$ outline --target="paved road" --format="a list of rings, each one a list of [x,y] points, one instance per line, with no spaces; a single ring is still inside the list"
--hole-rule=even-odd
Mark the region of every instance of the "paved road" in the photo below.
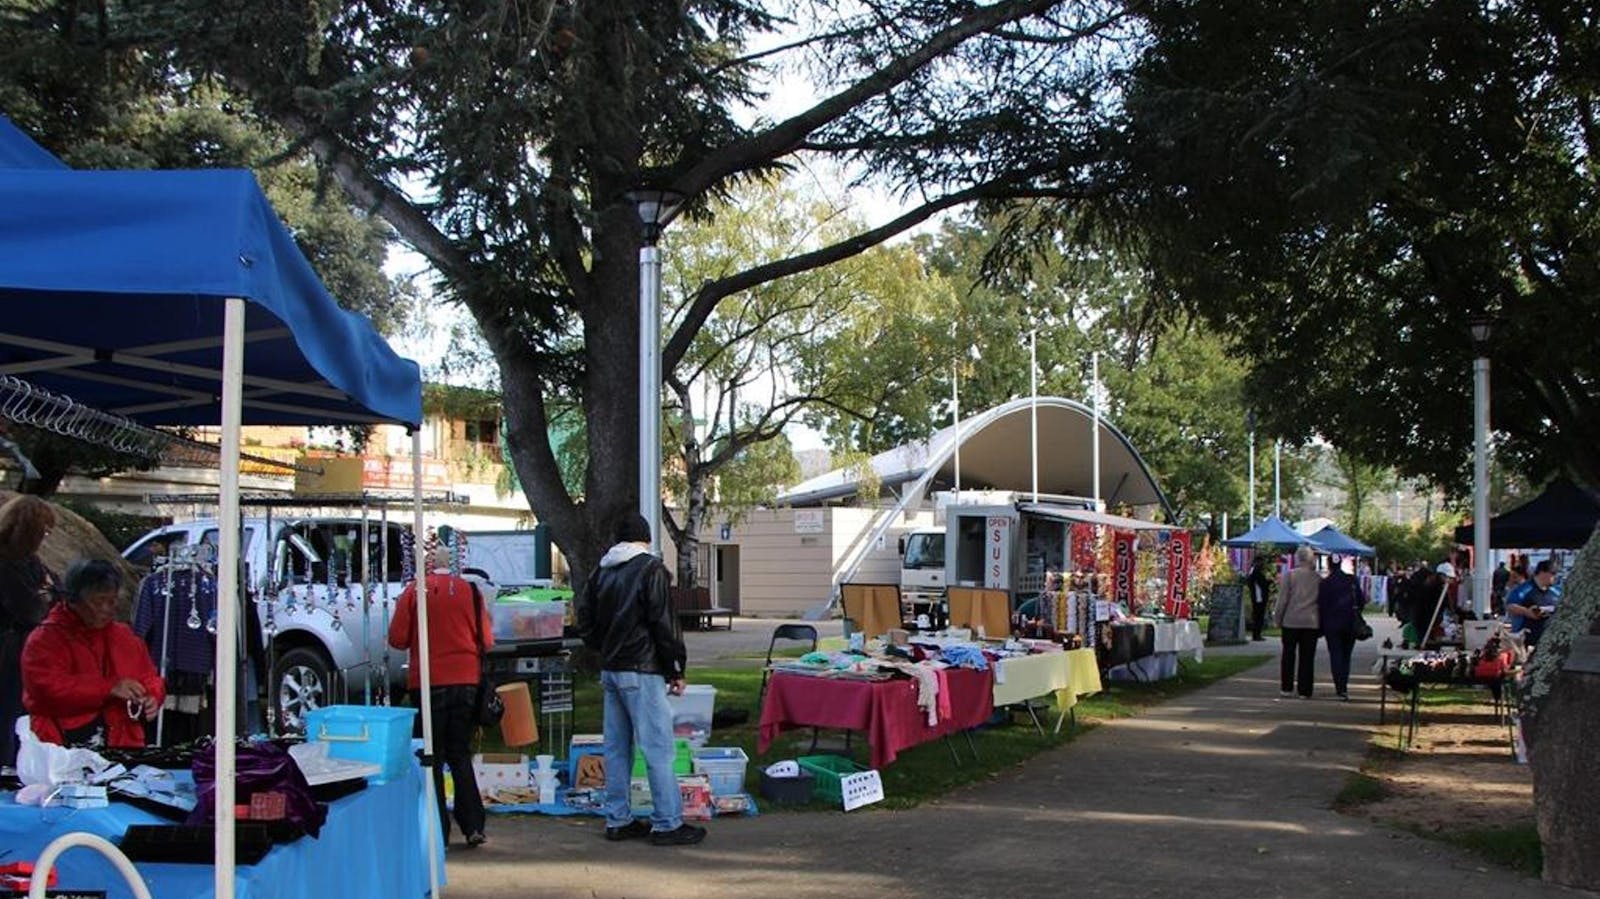
[[[938,802],[902,812],[782,813],[715,823],[705,844],[688,849],[605,843],[599,819],[491,818],[488,847],[449,854],[450,895],[461,897],[782,897],[786,899],[930,896],[1037,897],[1045,893],[1149,897],[1496,897],[1587,896],[1488,867],[1458,850],[1334,813],[1327,806],[1362,759],[1376,713],[1377,683],[1366,672],[1376,640],[1359,650],[1353,703],[1336,702],[1327,686],[1311,701],[1278,699],[1275,661],[1131,719],[1110,723],[987,782],[958,790]]]

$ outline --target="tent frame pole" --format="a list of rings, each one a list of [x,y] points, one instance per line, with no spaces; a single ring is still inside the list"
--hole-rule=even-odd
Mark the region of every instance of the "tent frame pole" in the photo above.
[[[224,311],[219,490],[218,626],[216,644],[215,767],[214,895],[219,899],[233,899],[235,892],[235,823],[238,654],[240,534],[240,477],[239,468],[246,300],[232,297],[226,299]]]

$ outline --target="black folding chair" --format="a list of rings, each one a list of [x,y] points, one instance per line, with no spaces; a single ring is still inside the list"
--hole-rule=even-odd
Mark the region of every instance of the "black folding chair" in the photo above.
[[[780,640],[808,644],[808,651],[816,651],[819,641],[818,632],[814,626],[807,624],[783,624],[775,628],[769,642],[757,704],[757,714],[758,720],[764,705],[764,697],[771,674],[771,666],[776,645]],[[812,747],[814,750],[817,740],[817,729],[813,728]]]

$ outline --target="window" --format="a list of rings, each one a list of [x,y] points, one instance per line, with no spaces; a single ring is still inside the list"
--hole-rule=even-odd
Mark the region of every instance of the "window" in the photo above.
[[[172,548],[185,545],[188,539],[187,531],[175,530],[160,533],[150,536],[130,549],[126,554],[126,558],[129,563],[136,566],[147,567],[152,566],[155,555],[164,555]]]
[[[944,534],[921,533],[911,535],[907,542],[904,565],[908,569],[933,569],[942,570],[944,566],[944,554],[945,538]]]

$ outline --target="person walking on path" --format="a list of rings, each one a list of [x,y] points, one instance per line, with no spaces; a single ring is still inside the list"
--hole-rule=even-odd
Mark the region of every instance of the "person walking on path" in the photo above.
[[[1252,641],[1258,642],[1263,640],[1262,632],[1267,614],[1267,606],[1271,591],[1271,581],[1267,572],[1267,557],[1258,554],[1253,560],[1251,571],[1246,581],[1252,615],[1251,626]]]
[[[674,748],[672,713],[666,696],[683,694],[686,653],[670,603],[667,572],[661,560],[650,552],[651,531],[643,516],[631,511],[618,516],[613,528],[614,543],[588,578],[577,603],[577,624],[586,647],[600,655],[604,731],[606,840],[616,841],[648,837],[657,845],[688,845],[702,841],[706,828],[683,823],[681,797],[673,770]],[[635,745],[643,754],[651,791],[652,809],[649,823],[634,819],[629,792]]]
[[[1356,640],[1354,632],[1357,615],[1366,602],[1356,577],[1345,572],[1341,564],[1336,562],[1331,564],[1329,575],[1321,583],[1318,590],[1317,607],[1321,632],[1328,648],[1332,678],[1336,694],[1341,700],[1348,701],[1348,684],[1352,654]]]
[[[443,767],[448,764],[453,778],[455,818],[469,848],[485,844],[486,813],[472,766],[472,743],[477,731],[477,692],[482,670],[481,653],[493,644],[492,625],[486,603],[473,584],[452,573],[449,550],[442,540],[427,552],[427,607],[429,623],[430,695],[431,717],[438,757],[432,767],[441,831],[447,844],[451,832],[443,782]],[[399,594],[387,638],[390,646],[409,651],[408,685],[414,695],[420,692],[421,663],[418,643],[416,586],[413,581]]]
[[[1282,630],[1282,653],[1280,663],[1281,694],[1286,697],[1297,693],[1301,698],[1310,699],[1313,693],[1315,654],[1319,633],[1318,599],[1321,581],[1314,565],[1314,554],[1308,546],[1301,545],[1294,554],[1295,566],[1283,580],[1279,598],[1274,608],[1274,624]]]

